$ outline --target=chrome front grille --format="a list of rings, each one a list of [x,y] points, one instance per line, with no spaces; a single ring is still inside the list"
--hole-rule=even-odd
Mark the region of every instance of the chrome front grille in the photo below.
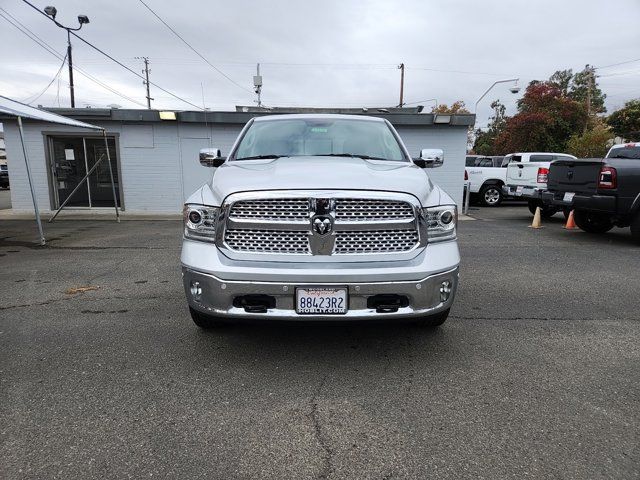
[[[426,243],[426,237],[421,234],[421,218],[418,214],[420,206],[410,195],[381,192],[337,192],[314,191],[301,193],[295,192],[259,192],[232,195],[223,209],[224,226],[220,234],[223,247],[238,254],[238,258],[259,258],[247,254],[274,254],[319,256],[333,255],[347,261],[349,255],[407,253]],[[262,195],[266,198],[255,198]]]
[[[413,219],[413,209],[411,205],[403,201],[372,199],[336,199],[336,212],[335,210],[336,221],[367,221],[409,219]]]
[[[250,219],[269,220],[286,221],[307,220],[309,217],[309,204],[308,199],[302,198],[300,199],[275,199],[253,200],[245,200],[234,203],[229,214],[229,218],[240,219]]]
[[[225,233],[225,242],[232,250],[248,252],[288,254],[310,254],[309,248],[308,232],[285,231],[271,230],[228,229]]]
[[[413,230],[395,230],[388,231],[384,230],[374,231],[342,231],[336,233],[336,239],[333,253],[338,255],[343,254],[387,253],[394,252],[402,252],[410,250],[415,247],[418,241],[418,233],[414,228]]]

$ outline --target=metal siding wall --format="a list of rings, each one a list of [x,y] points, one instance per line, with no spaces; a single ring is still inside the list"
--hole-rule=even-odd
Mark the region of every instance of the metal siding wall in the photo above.
[[[417,157],[421,148],[440,148],[444,150],[445,161],[443,167],[427,170],[431,180],[445,190],[454,200],[460,209],[462,205],[465,161],[467,140],[466,136],[467,128],[463,126],[459,127],[455,126],[434,125],[429,127],[409,126],[401,126],[396,128],[411,155]]]
[[[45,123],[23,121],[26,149],[39,208],[42,211],[49,211],[51,207],[50,201],[47,168],[45,161],[45,143],[42,130],[57,131],[74,131],[85,130],[61,125],[53,125]],[[20,139],[18,126],[16,121],[4,121],[4,125],[8,165],[11,185],[11,195],[12,209],[16,211],[28,211],[33,212],[33,207]]]
[[[219,124],[206,126],[197,124],[181,124],[180,131],[180,144],[183,193],[181,202],[185,200],[195,191],[211,180],[214,169],[201,166],[198,159],[200,148],[219,148],[224,156],[228,154],[242,127],[241,125],[229,125]]]
[[[127,211],[140,212],[174,213],[182,211],[182,196],[179,141],[178,135],[180,127],[176,122],[153,123],[153,147],[140,147],[139,131],[134,129],[130,133],[127,125],[123,125],[120,146],[122,177],[125,199],[125,207]]]
[[[195,183],[204,184],[207,178],[187,182],[183,175],[200,175],[197,169],[191,169],[196,141],[182,142],[182,139],[198,139],[207,148],[211,136],[211,146],[220,148],[224,156],[228,154],[243,125],[215,124],[210,125],[169,122],[129,125],[142,128],[131,128],[118,122],[96,122],[97,125],[104,125],[109,133],[119,133],[119,149],[124,206],[128,212],[177,213],[181,211],[183,200],[192,193],[191,189]],[[446,154],[443,167],[428,171],[432,180],[448,192],[460,206],[462,202],[464,163],[466,152],[466,127],[440,126],[402,126],[397,128],[411,155],[416,155],[420,148],[442,148]],[[49,188],[45,158],[43,133],[68,132],[80,135],[88,133],[82,129],[53,124],[25,122],[25,138],[37,196],[41,211],[50,210]],[[4,125],[11,184],[12,207],[17,211],[33,211],[17,126],[16,122],[6,121]],[[184,153],[180,150],[183,143],[190,146]]]

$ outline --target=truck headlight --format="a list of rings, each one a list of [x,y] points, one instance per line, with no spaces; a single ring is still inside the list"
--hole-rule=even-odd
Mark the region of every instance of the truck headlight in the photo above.
[[[456,228],[458,216],[457,213],[457,206],[453,205],[442,205],[444,206],[431,207],[423,209],[423,212],[427,227],[428,242],[436,242],[456,239]]]
[[[216,232],[216,225],[219,212],[219,208],[202,205],[192,204],[186,204],[183,209],[184,237],[190,239],[208,242],[215,242]]]

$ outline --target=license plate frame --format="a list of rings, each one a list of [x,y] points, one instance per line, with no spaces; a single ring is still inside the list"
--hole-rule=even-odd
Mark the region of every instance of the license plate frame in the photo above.
[[[349,309],[349,292],[346,286],[303,286],[295,288],[295,310],[298,315],[345,315]],[[310,302],[308,306],[301,305],[301,298],[310,299],[304,302]],[[334,305],[332,299],[336,300]]]

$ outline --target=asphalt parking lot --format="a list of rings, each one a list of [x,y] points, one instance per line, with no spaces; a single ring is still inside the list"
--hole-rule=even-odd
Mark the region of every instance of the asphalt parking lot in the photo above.
[[[636,478],[640,477],[640,248],[632,243],[627,228],[598,237],[562,229],[562,216],[545,221],[542,230],[526,228],[532,219],[524,205],[471,210],[477,220],[460,222],[459,237],[462,259],[460,292],[448,321],[436,332],[405,325],[343,326],[236,326],[208,333],[196,329],[188,315],[179,277],[180,224],[176,221],[62,221],[46,226],[51,242],[48,248],[34,247],[35,224],[25,221],[0,221],[0,478],[346,478],[381,479],[420,478]],[[97,287],[74,294],[75,287]]]

